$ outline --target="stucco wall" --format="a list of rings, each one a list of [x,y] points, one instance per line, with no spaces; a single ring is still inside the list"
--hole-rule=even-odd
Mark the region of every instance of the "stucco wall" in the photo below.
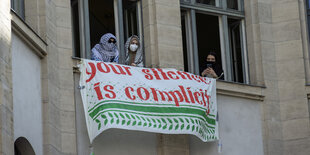
[[[196,155],[209,154],[214,155],[218,154],[225,155],[263,155],[262,127],[260,105],[261,102],[253,100],[248,99],[244,99],[233,97],[218,95],[217,98],[219,118],[219,132],[222,144],[221,153],[218,153],[218,149],[217,142],[204,143],[194,136],[190,136],[190,155]]]
[[[40,58],[26,45],[23,42],[20,38],[13,33],[12,36],[12,67],[13,89],[13,108],[14,136],[14,140],[20,137],[25,137],[30,143],[34,150],[37,155],[43,154],[42,116],[41,87],[41,65]]]

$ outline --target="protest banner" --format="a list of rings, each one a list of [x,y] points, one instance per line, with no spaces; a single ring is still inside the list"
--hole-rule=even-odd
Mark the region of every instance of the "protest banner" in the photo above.
[[[218,127],[216,119],[217,114],[216,93],[216,80],[173,69],[147,68],[135,67],[117,64],[82,59],[80,66],[81,75],[80,80],[81,93],[84,109],[87,127],[91,143],[97,135],[108,129],[114,128],[170,134],[190,134],[195,135],[205,142],[218,139]]]

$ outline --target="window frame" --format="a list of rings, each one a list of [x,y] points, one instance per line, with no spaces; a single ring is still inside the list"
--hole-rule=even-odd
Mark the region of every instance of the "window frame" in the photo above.
[[[198,47],[197,39],[196,20],[196,13],[200,13],[209,15],[213,15],[218,17],[219,24],[220,40],[221,52],[222,66],[224,73],[225,81],[233,81],[232,64],[232,50],[230,46],[230,39],[228,29],[228,18],[231,18],[240,20],[240,41],[242,61],[243,83],[248,84],[250,83],[249,78],[249,74],[248,59],[246,43],[245,17],[244,12],[244,4],[242,0],[238,0],[238,10],[229,9],[226,5],[226,0],[223,0],[215,6],[208,5],[196,3],[196,0],[191,0],[187,2],[180,1],[181,10],[183,10],[187,13],[185,21],[186,25],[190,25],[185,28],[186,30],[187,41],[188,67],[189,71],[195,74],[199,74]]]
[[[25,21],[25,0],[13,0],[9,1],[11,2],[11,8],[21,19]]]
[[[80,58],[84,58],[89,59],[91,58],[91,48],[92,48],[90,44],[90,33],[89,12],[89,0],[77,0],[78,2],[78,9],[79,23],[80,51]],[[124,38],[125,36],[124,28],[123,23],[124,25],[123,8],[123,4],[122,0],[113,0],[115,23],[115,35],[117,39],[118,44],[117,44],[119,51],[125,51],[125,45],[124,45],[127,38]],[[143,33],[142,24],[143,26],[142,19],[143,21],[142,14],[142,0],[137,0],[137,27],[138,35],[140,39],[140,42],[141,48],[144,48]],[[119,62],[120,64],[124,64],[125,60],[125,53],[123,52],[119,52]],[[77,56],[76,55],[73,46],[73,57]]]

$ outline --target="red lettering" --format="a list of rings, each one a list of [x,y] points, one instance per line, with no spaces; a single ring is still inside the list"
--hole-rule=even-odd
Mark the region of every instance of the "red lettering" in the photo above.
[[[94,84],[94,89],[96,92],[98,100],[102,100],[103,98],[102,93],[99,86],[100,84],[100,82]]]
[[[161,79],[156,69],[154,68],[150,69],[153,71],[154,75],[157,80],[161,80]]]
[[[174,80],[178,80],[179,78],[176,74],[176,73],[172,71],[168,71],[167,73],[169,77],[170,78]],[[174,76],[173,77],[173,75],[174,75]]]
[[[109,73],[110,71],[110,69],[108,65],[103,62],[99,62],[101,63],[97,63],[97,67],[99,71],[105,73]],[[104,65],[106,70],[105,71],[102,67],[102,65]]]
[[[95,77],[96,73],[96,67],[95,67],[94,63],[88,62],[90,63],[88,63],[91,68],[91,73],[89,72],[88,71],[86,67],[86,72],[88,75],[91,74],[91,77],[90,75],[89,79],[86,80],[86,84],[87,83],[90,81]]]
[[[207,106],[209,110],[209,99],[211,97],[207,95],[207,90],[205,90],[205,97],[207,98],[207,102],[208,106]]]
[[[205,95],[202,89],[200,89],[203,102],[204,106],[206,106],[206,103],[204,95],[205,97]]]
[[[187,91],[190,97],[190,99],[192,103],[195,103],[192,92],[191,93],[190,87],[187,87]]]
[[[206,82],[207,78],[205,77],[200,77],[199,75],[200,80],[204,83],[208,85],[212,82],[211,81],[210,79],[208,82]]]
[[[157,93],[156,92],[155,88],[150,88],[152,92],[154,100],[157,101],[158,101]]]
[[[139,87],[137,90],[137,94],[139,97],[140,98],[143,100],[148,100],[150,96],[150,94],[147,89],[143,87]],[[143,89],[145,96],[144,98],[141,91],[141,89],[142,89]]]
[[[168,99],[168,101],[172,101],[172,99],[168,92],[162,91],[157,90],[153,88],[150,88],[151,90],[155,101],[158,101],[157,95],[157,91],[161,96],[161,100],[164,101],[166,101],[165,94]]]
[[[146,74],[145,77],[145,78],[149,80],[153,80],[153,78],[152,74],[148,73],[151,71],[148,69],[142,69],[142,72]]]
[[[120,65],[109,64],[109,65],[112,69],[115,74],[119,74],[126,75],[126,74]],[[115,65],[118,69],[118,72],[115,67]]]
[[[187,79],[188,77],[189,80],[193,80],[192,79],[189,73],[187,73],[183,71],[177,71],[177,75],[178,73],[182,78],[183,79]],[[187,78],[185,76],[186,74]],[[185,75],[184,76],[184,74],[185,74]]]
[[[184,101],[183,97],[180,92],[176,90],[177,91],[171,91],[170,90],[169,95],[170,93],[173,98],[176,106],[179,106],[179,102],[183,102]],[[178,100],[177,95],[176,97],[175,93],[178,95],[180,100]]]
[[[131,87],[126,87],[125,89],[125,93],[128,98],[132,100],[135,100],[137,98],[133,95],[132,97],[129,91],[132,91],[133,93],[134,89]],[[129,90],[129,89],[130,89],[131,90]]]
[[[114,87],[110,85],[107,85],[102,88],[107,92],[112,93],[110,94],[105,94],[105,97],[112,99],[115,99],[116,97],[116,95],[114,91],[113,92]]]
[[[166,74],[162,69],[158,68],[157,70],[159,71],[164,79],[165,80],[169,80],[169,79]]]
[[[180,88],[185,100],[185,102],[190,103],[189,99],[188,99],[187,95],[183,86],[179,85],[179,89]]]
[[[198,92],[194,92],[194,96],[197,103],[201,105],[203,104],[201,101],[200,102],[198,97],[200,96],[200,93]]]
[[[131,67],[126,66],[122,66],[126,71],[129,76],[133,76],[132,75],[129,69],[131,69]]]
[[[199,76],[195,75],[192,74],[191,77],[196,81],[200,83],[202,81],[199,80]]]

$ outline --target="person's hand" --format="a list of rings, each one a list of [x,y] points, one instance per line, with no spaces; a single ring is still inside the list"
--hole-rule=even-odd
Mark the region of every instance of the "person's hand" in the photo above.
[[[136,64],[135,63],[131,63],[131,66],[136,66]]]
[[[202,73],[202,77],[203,76],[211,75],[213,78],[217,78],[218,77],[213,69],[214,68],[208,67],[210,68],[206,68]]]
[[[214,70],[212,69],[214,68],[207,68],[209,69],[208,72],[211,76],[212,75],[213,78],[217,78],[217,76]]]
[[[203,70],[202,75],[203,77],[207,76],[208,72],[208,68],[207,68]]]

